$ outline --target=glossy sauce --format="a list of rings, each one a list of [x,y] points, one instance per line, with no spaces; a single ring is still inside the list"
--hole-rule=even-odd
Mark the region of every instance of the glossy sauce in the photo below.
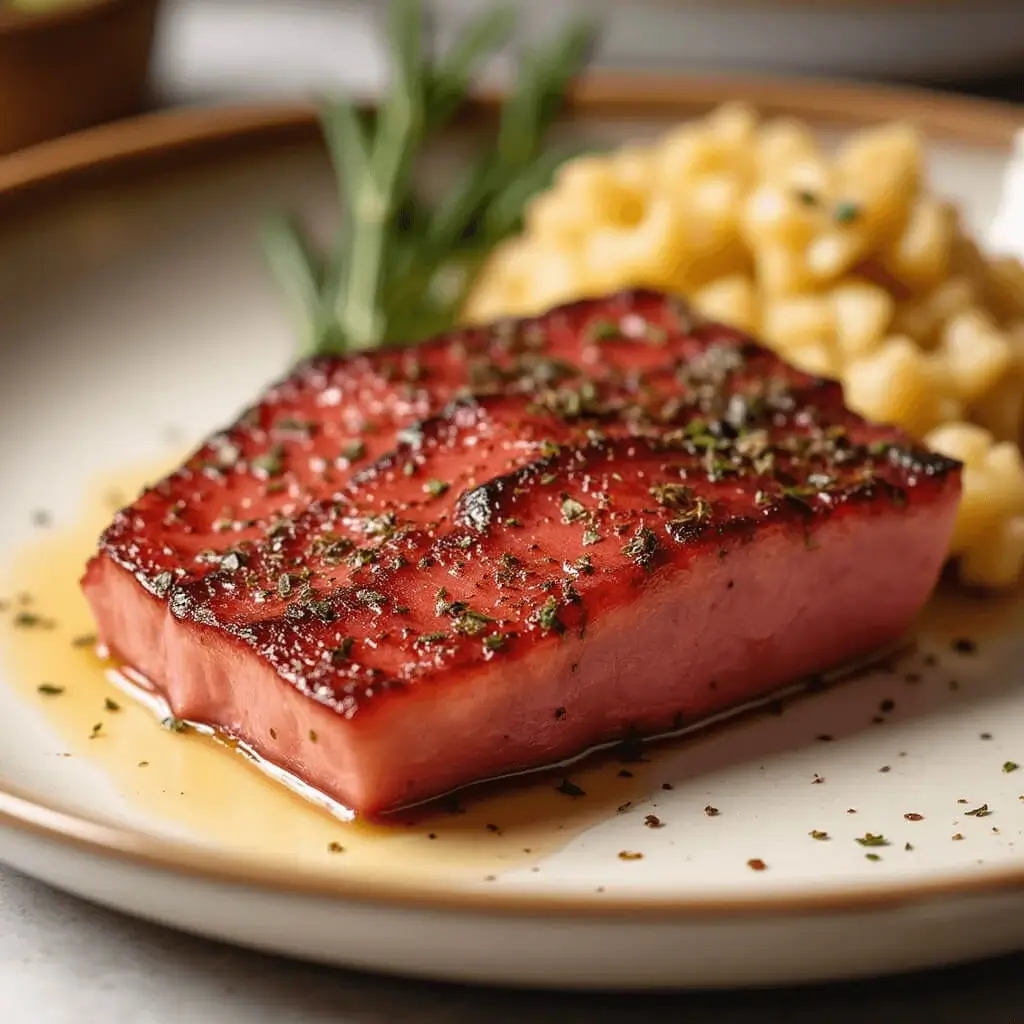
[[[7,679],[46,716],[72,758],[85,758],[101,767],[132,807],[154,821],[176,825],[199,843],[291,865],[320,862],[395,875],[432,873],[465,875],[468,868],[486,878],[503,870],[537,864],[591,826],[614,815],[625,802],[642,803],[666,781],[658,772],[666,746],[645,746],[642,760],[605,751],[570,767],[475,788],[453,800],[409,811],[381,823],[347,820],[290,791],[228,745],[193,731],[175,732],[161,726],[159,713],[122,691],[131,687],[116,666],[98,657],[90,640],[95,628],[79,585],[81,573],[114,509],[179,463],[176,459],[160,465],[141,467],[93,485],[76,526],[67,530],[40,529],[38,538],[19,554],[5,583],[8,597],[0,622]],[[932,602],[927,618],[937,618],[948,630],[992,626],[994,606],[947,597]],[[60,694],[40,692],[40,685],[61,688]]]
[[[194,732],[176,733],[162,727],[155,712],[121,691],[125,683],[115,665],[100,658],[88,641],[95,629],[79,585],[81,573],[114,509],[178,463],[173,459],[164,465],[142,467],[99,482],[91,488],[77,524],[69,530],[41,529],[37,539],[20,552],[5,583],[6,609],[0,617],[6,676],[22,695],[45,713],[72,758],[85,758],[103,768],[125,799],[151,819],[178,824],[199,842],[292,864],[310,860],[396,873],[414,861],[418,878],[428,871],[464,873],[469,865],[483,875],[538,862],[591,825],[612,815],[621,803],[642,799],[662,781],[655,776],[656,759],[625,765],[616,756],[573,768],[569,775],[587,797],[571,797],[558,789],[566,773],[529,777],[460,797],[457,813],[450,802],[405,813],[384,824],[342,820],[267,778],[255,765],[225,744]],[[42,623],[17,625],[24,614],[38,616]],[[39,692],[43,684],[64,689],[59,695]]]

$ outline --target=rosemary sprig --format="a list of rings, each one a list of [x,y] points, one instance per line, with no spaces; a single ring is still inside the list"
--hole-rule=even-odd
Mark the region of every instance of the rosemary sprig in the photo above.
[[[466,102],[474,76],[485,58],[510,39],[515,21],[509,9],[491,10],[473,19],[445,55],[435,60],[429,52],[420,0],[394,2],[388,37],[393,73],[392,87],[375,112],[368,113],[346,98],[322,104],[320,122],[334,173],[342,213],[333,243],[325,253],[312,243],[302,225],[290,217],[276,217],[264,227],[263,242],[270,269],[278,281],[302,331],[302,355],[336,353],[414,342],[453,325],[477,272],[493,248],[519,228],[527,201],[546,186],[568,151],[545,148],[546,132],[557,116],[569,85],[587,59],[593,34],[588,25],[574,25],[552,43],[523,55],[515,89],[502,106],[495,139],[481,150],[438,202],[428,202],[415,185],[416,162],[424,147]]]

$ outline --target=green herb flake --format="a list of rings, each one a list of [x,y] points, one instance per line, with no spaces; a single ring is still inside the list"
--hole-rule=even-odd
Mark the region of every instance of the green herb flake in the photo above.
[[[274,445],[268,451],[253,458],[250,462],[251,468],[264,478],[269,478],[280,476],[284,471],[284,451],[280,445]]]
[[[493,622],[492,618],[481,612],[466,608],[463,612],[453,617],[452,624],[453,630],[461,635],[474,636],[480,633]]]
[[[551,595],[539,609],[535,611],[533,618],[542,630],[562,634],[565,630],[565,626],[559,617],[559,602]]]
[[[63,695],[66,691],[65,687],[47,683],[42,683],[37,688],[37,692],[42,695],[47,696],[58,696]]]
[[[355,596],[358,601],[376,612],[380,612],[383,606],[387,601],[387,597],[378,591],[368,588],[360,588],[355,592]]]
[[[598,532],[591,528],[589,528],[584,531],[582,538],[582,544],[585,546],[591,546],[599,543],[603,540],[603,536]]]
[[[574,522],[586,515],[586,509],[584,505],[577,500],[570,497],[566,497],[562,499],[561,508],[562,523],[569,524]]]
[[[1018,763],[1011,761],[1005,761],[1002,766],[1002,772],[1008,774],[1016,771],[1021,767]]]
[[[824,841],[830,838],[828,832],[819,830],[811,830],[808,834],[813,839],[820,841]]]
[[[987,817],[993,813],[990,809],[987,803],[986,803],[964,812],[967,816],[978,817]]]
[[[882,859],[880,855],[876,853],[869,853],[871,852],[865,854],[865,857],[868,861],[877,862],[881,861]]]
[[[104,699],[104,706],[105,710],[111,713],[116,713],[121,711],[121,705],[112,699],[108,697]]]
[[[435,633],[422,634],[415,639],[415,644],[422,646],[427,646],[434,645],[445,642],[449,639],[449,634],[445,632],[433,632]]]
[[[692,490],[687,486],[676,483],[667,483],[653,486],[649,490],[650,494],[658,504],[670,510],[677,511],[690,507],[693,501]]]
[[[890,845],[889,841],[882,835],[868,832],[862,837],[857,837],[856,842],[862,846],[867,847],[882,847]]]
[[[330,651],[331,659],[335,662],[343,662],[349,660],[355,643],[354,638],[350,637],[345,637]]]
[[[843,225],[852,223],[860,217],[862,212],[861,208],[858,204],[847,201],[836,203],[833,213],[833,220],[838,224]]]
[[[591,575],[595,572],[590,554],[586,554],[572,562],[567,562],[563,564],[564,570],[574,576],[585,575]]]
[[[642,525],[637,528],[632,537],[622,549],[622,553],[641,568],[649,572],[658,550],[658,542],[657,537],[652,530]]]
[[[190,727],[188,723],[173,716],[169,716],[161,721],[161,727],[171,732],[178,733],[184,733],[188,731]]]
[[[497,633],[493,633],[484,637],[482,642],[485,653],[494,653],[503,649],[506,645],[509,638],[507,634]]]
[[[349,463],[353,463],[362,459],[366,456],[367,450],[366,444],[360,440],[356,440],[346,444],[343,448],[341,453],[343,458]]]
[[[684,542],[691,539],[709,523],[712,517],[712,506],[705,498],[697,498],[690,508],[676,513],[673,518],[667,525],[667,530],[671,538],[678,542]]]
[[[444,495],[450,488],[450,484],[438,479],[429,479],[423,486],[424,492],[431,498],[435,499]]]
[[[622,334],[621,328],[614,321],[604,319],[591,322],[586,329],[585,334],[586,340],[592,343],[596,343],[621,338]]]

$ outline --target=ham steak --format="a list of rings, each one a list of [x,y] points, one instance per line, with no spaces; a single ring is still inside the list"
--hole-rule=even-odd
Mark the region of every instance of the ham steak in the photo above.
[[[961,493],[959,464],[922,449],[899,430],[867,423],[844,407],[840,386],[799,372],[733,329],[699,321],[679,301],[643,291],[563,306],[542,316],[454,332],[415,347],[308,361],[113,520],[83,582],[104,644],[184,720],[208,725],[360,814],[383,813],[482,779],[558,762],[606,741],[669,732],[886,645],[905,632],[938,579]]]

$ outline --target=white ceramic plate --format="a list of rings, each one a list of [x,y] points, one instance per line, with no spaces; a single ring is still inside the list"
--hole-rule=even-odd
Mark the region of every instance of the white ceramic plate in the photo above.
[[[74,581],[117,488],[133,486],[236,411],[288,365],[292,338],[253,241],[260,216],[285,205],[327,215],[331,181],[303,113],[224,111],[180,115],[109,129],[49,146],[0,167],[0,400],[3,498],[0,508],[1,595],[9,601],[0,621],[0,860],[98,902],[206,935],[325,962],[462,980],[567,986],[728,986],[848,977],[948,962],[1024,947],[1024,766],[1024,661],[1024,602],[940,594],[924,617],[915,650],[844,685],[657,751],[643,764],[600,763],[571,774],[588,795],[574,799],[556,791],[554,779],[468,802],[468,811],[378,830],[346,825],[260,779],[241,758],[198,737],[171,734],[111,688],[85,650],[69,642],[88,627]],[[592,97],[581,105],[577,123],[610,139],[652,132],[673,118],[748,88],[771,109],[862,116],[910,116],[932,130],[932,176],[938,188],[961,201],[974,228],[986,233],[996,220],[1016,121],[998,108],[887,93],[701,83],[665,93],[663,81],[615,102]],[[867,833],[884,836],[885,846],[860,845]],[[59,697],[37,692],[40,684],[66,688]]]

